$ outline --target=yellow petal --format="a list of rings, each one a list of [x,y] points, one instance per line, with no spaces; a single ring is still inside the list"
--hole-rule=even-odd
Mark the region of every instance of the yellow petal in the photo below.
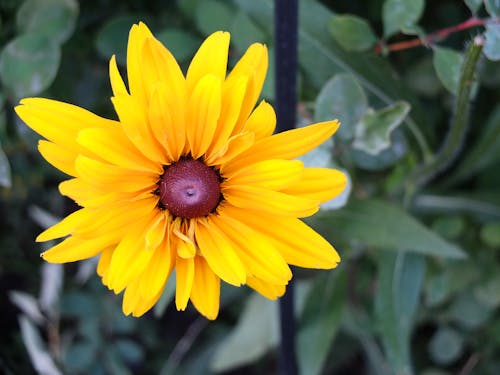
[[[106,286],[106,283],[104,283],[104,279],[108,269],[114,249],[114,247],[109,247],[101,252],[98,263],[96,272],[99,276],[103,278],[103,282]]]
[[[339,195],[344,189],[347,182],[347,178],[345,174],[338,170],[323,168],[305,168],[304,171],[303,178],[299,181],[288,187],[284,190],[285,193],[312,199],[316,199],[321,202],[325,202]]]
[[[247,280],[247,285],[268,299],[275,300],[285,294],[286,289],[286,285],[277,285],[270,283],[264,281],[255,277],[249,277]]]
[[[69,104],[49,99],[37,98],[28,98],[20,100],[21,105],[14,107],[20,118],[32,129],[47,139],[55,143],[71,148],[79,147],[76,143],[76,137],[79,131],[90,127],[101,128],[109,128],[115,126],[115,122],[100,117],[82,108]]]
[[[222,100],[221,111],[216,130],[213,137],[213,141],[207,153],[207,158],[210,158],[211,153],[218,153],[221,148],[225,147],[232,133],[237,120],[239,117],[245,94],[248,80],[247,76],[241,76],[229,83],[225,81],[222,88]]]
[[[36,239],[37,242],[42,242],[66,236],[73,233],[80,224],[83,221],[95,218],[95,211],[83,208],[72,213],[56,224],[50,227],[40,234],[38,236]]]
[[[164,83],[161,82],[156,85],[151,97],[149,112],[149,121],[153,132],[159,144],[163,147],[170,162],[178,161],[186,147],[185,110],[185,103],[171,95],[168,88]]]
[[[237,207],[252,209],[275,215],[280,215],[292,217],[307,217],[312,215],[319,210],[319,201],[299,197],[254,186],[244,185],[232,185],[226,181],[221,184],[221,190],[224,197],[229,203]]]
[[[291,186],[302,178],[304,169],[302,161],[297,160],[265,160],[247,166],[238,170],[231,174],[223,174],[227,180],[226,185],[251,185],[269,189],[278,190]]]
[[[120,292],[135,278],[145,269],[154,252],[145,249],[145,234],[150,225],[155,219],[156,212],[155,212],[146,217],[136,221],[130,226],[128,231],[118,245],[113,254],[109,268],[108,281],[108,287],[116,293]]]
[[[116,127],[107,129],[90,128],[82,131],[78,134],[77,140],[83,147],[98,155],[106,161],[117,166],[139,170],[154,172],[160,175],[164,172],[161,163],[154,162],[144,156],[131,142],[120,127]]]
[[[212,141],[217,127],[217,122],[219,118],[221,109],[221,82],[219,78],[213,75],[207,75],[199,80],[193,91],[191,96],[188,101],[188,109],[186,123],[188,124],[187,131],[187,137],[190,147],[192,157],[196,159],[200,157],[206,152]]]
[[[156,249],[163,240],[167,233],[167,227],[168,221],[165,213],[163,210],[157,217],[156,221],[152,223],[147,232],[145,237],[146,247],[148,250],[152,250]]]
[[[240,115],[234,129],[234,134],[240,131],[246,122],[248,117],[255,105],[262,89],[264,82],[268,66],[268,53],[265,45],[257,43],[255,43],[250,46],[242,57],[235,66],[226,80],[230,81],[241,75],[249,77],[249,79],[243,104],[240,111]]]
[[[167,87],[168,96],[171,102],[176,102],[183,107],[177,107],[178,110],[185,106],[187,94],[185,80],[182,72],[177,62],[172,54],[155,38],[151,37],[146,39],[143,46],[142,51],[141,65],[142,69],[142,75],[145,87],[147,97],[150,99],[155,86],[160,83]]]
[[[153,161],[165,163],[167,161],[164,150],[159,144],[152,132],[147,118],[148,114],[145,108],[140,106],[135,97],[127,95],[116,96],[111,98],[116,111],[120,119],[124,132],[130,140],[143,155]]]
[[[215,75],[221,82],[225,79],[227,64],[230,34],[226,32],[218,31],[206,38],[196,53],[188,69],[186,80],[188,92],[192,92],[200,79],[208,74]]]
[[[63,172],[71,176],[76,176],[76,171],[74,166],[74,162],[77,154],[74,149],[72,150],[57,144],[43,140],[38,141],[38,150],[47,161],[52,165]]]
[[[240,209],[228,205],[224,207],[224,212],[234,218],[245,223],[256,231],[259,231],[269,239],[285,259],[287,263],[307,268],[315,268],[326,269],[335,268],[340,261],[340,257],[331,244],[299,219],[262,215],[253,211]]]
[[[117,243],[118,239],[115,233],[107,233],[96,238],[86,239],[82,239],[75,237],[70,237],[41,254],[41,257],[45,260],[51,263],[64,263],[77,261],[90,258],[100,253],[105,248]]]
[[[246,225],[225,215],[222,208],[219,216],[214,215],[211,219],[214,224],[232,241],[239,257],[250,274],[268,282],[275,284],[286,285],[291,278],[292,274],[288,265],[280,254],[266,237],[255,231]]]
[[[151,298],[144,298],[140,293],[140,288],[139,286],[140,280],[136,279],[129,284],[126,289],[123,300],[122,309],[125,315],[131,314],[135,317],[141,316],[146,312],[157,302],[161,295],[161,290],[155,295]]]
[[[116,59],[115,55],[113,55],[110,60],[109,65],[109,69],[110,81],[113,93],[114,96],[123,95],[127,95],[129,94],[126,88],[123,80],[120,74],[117,66]]]
[[[209,165],[222,165],[221,171],[223,171],[224,163],[230,161],[249,148],[254,144],[254,139],[255,135],[251,132],[245,132],[232,136],[228,141],[224,147],[220,148],[216,153],[212,153],[212,154],[204,160]]]
[[[135,97],[143,108],[146,108],[148,100],[143,82],[143,70],[141,64],[141,58],[143,46],[146,40],[146,39],[154,37],[151,32],[144,23],[142,22],[137,25],[133,25],[130,31],[127,48],[127,63],[128,83],[131,95]]]
[[[194,271],[195,271],[193,258],[185,259],[177,257],[176,264],[176,291],[175,302],[177,310],[184,311],[188,303],[192,288],[194,279]]]
[[[199,220],[196,229],[196,241],[199,247],[201,254],[205,259],[212,270],[223,280],[232,285],[239,286],[245,283],[246,277],[246,270],[235,252],[232,242],[227,238],[213,222],[211,222],[209,216],[208,220]]]
[[[147,266],[140,277],[140,288],[141,296],[146,299],[151,299],[163,289],[172,271],[175,264],[175,255],[172,251],[168,240],[164,240],[161,245],[157,247]]]
[[[146,189],[154,190],[159,178],[158,174],[132,170],[100,162],[90,158],[81,155],[77,157],[75,164],[79,177],[91,184],[105,191],[113,192],[129,192],[140,191]]]
[[[216,319],[219,310],[220,292],[220,279],[210,268],[203,257],[197,256],[194,260],[195,267],[193,283],[190,298],[193,304],[199,312],[207,318],[212,320]]]
[[[225,168],[228,173],[244,166],[261,160],[270,159],[292,159],[306,153],[319,145],[329,138],[338,128],[339,122],[336,120],[316,124],[301,128],[291,130],[284,132],[256,141],[253,146],[248,149],[230,162]]]
[[[263,100],[255,109],[251,114],[246,122],[244,126],[244,130],[254,132],[256,140],[271,136],[275,129],[276,125],[276,115],[274,110],[272,106],[268,103]]]

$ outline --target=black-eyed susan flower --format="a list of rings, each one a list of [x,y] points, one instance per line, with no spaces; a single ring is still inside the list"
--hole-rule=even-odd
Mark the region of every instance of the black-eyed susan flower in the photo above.
[[[77,106],[42,98],[25,98],[15,110],[25,123],[45,138],[39,142],[39,150],[47,161],[71,177],[59,185],[59,191],[82,207],[39,235],[36,241],[45,241],[66,237],[63,241],[43,253],[45,261],[57,263],[72,262],[100,255],[97,270],[104,284],[117,293],[124,291],[123,310],[126,315],[141,316],[157,302],[171,274],[175,269],[176,289],[175,301],[177,309],[184,310],[190,299],[201,314],[212,320],[218,315],[221,280],[237,287],[246,284],[268,298],[274,299],[282,295],[292,275],[288,264],[304,267],[330,269],[341,260],[333,247],[299,219],[316,213],[321,203],[339,194],[347,181],[340,171],[318,168],[305,168],[302,162],[293,159],[309,151],[330,137],[339,125],[337,121],[326,122],[274,135],[276,116],[271,105],[263,101],[255,107],[264,81],[268,63],[267,48],[261,44],[252,44],[227,76],[226,69],[230,35],[225,32],[216,32],[207,38],[196,53],[185,76],[171,53],[141,23],[132,27],[128,42],[127,61],[128,89],[120,74],[113,56],[110,61],[110,77],[113,94],[112,100],[119,121],[102,118]]]

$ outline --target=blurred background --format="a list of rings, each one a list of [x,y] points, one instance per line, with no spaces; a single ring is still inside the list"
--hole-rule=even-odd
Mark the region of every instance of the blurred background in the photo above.
[[[331,241],[344,259],[337,269],[329,271],[295,270],[297,355],[300,374],[500,374],[500,106],[500,47],[499,2],[494,0],[369,0],[300,0],[299,41],[298,126],[338,117],[343,125],[334,138],[303,158],[305,165],[342,168],[351,177],[348,189],[307,222]],[[108,60],[115,53],[123,74],[128,33],[132,24],[143,20],[176,57],[184,70],[204,37],[216,30],[231,31],[230,66],[255,42],[267,43],[272,58],[262,96],[272,103],[275,68],[273,57],[273,0],[213,0],[133,1],[89,0],[0,0],[0,341],[0,372],[7,374],[257,374],[277,373],[278,305],[243,288],[222,287],[220,318],[210,323],[191,307],[179,314],[171,302],[175,287],[172,280],[156,308],[140,319],[122,316],[121,299],[102,286],[95,272],[96,260],[60,266],[43,263],[38,254],[51,244],[34,243],[37,234],[78,207],[58,193],[57,186],[66,177],[46,163],[37,152],[37,136],[20,121],[12,110],[21,97],[42,96],[73,103],[105,117],[116,118],[109,99]]]

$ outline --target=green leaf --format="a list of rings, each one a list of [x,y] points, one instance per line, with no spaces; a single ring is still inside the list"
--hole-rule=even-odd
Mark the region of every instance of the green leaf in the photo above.
[[[99,54],[103,59],[108,60],[110,59],[112,55],[116,55],[117,64],[126,65],[126,51],[129,32],[132,26],[140,21],[147,21],[140,15],[122,15],[112,18],[104,24],[98,32],[95,42],[95,46]]]
[[[486,244],[491,247],[500,249],[500,222],[489,223],[484,225],[481,229],[480,236],[482,241]]]
[[[399,207],[385,201],[374,199],[358,200],[352,198],[348,205],[337,211],[322,211],[309,220],[323,233],[327,236],[332,232],[335,238],[340,237],[348,241],[353,241],[381,249],[388,249],[402,252],[406,251],[448,258],[463,258],[467,256],[462,249],[448,242],[426,227]]]
[[[438,218],[433,222],[432,226],[433,230],[447,239],[455,239],[459,237],[463,232],[466,226],[465,220],[460,216],[443,216]]]
[[[345,49],[349,51],[365,51],[371,48],[377,40],[375,35],[368,22],[362,18],[352,15],[340,15],[333,17],[329,24],[329,30],[338,43]]]
[[[360,168],[372,171],[380,171],[393,166],[406,154],[408,147],[406,139],[403,132],[397,129],[391,134],[390,147],[376,155],[370,154],[362,150],[351,148],[350,153],[355,164]]]
[[[234,20],[234,10],[229,7],[225,2],[213,0],[206,0],[199,2],[195,12],[195,20],[197,28],[204,34],[207,35],[219,30],[229,30]]]
[[[60,62],[60,50],[58,46],[43,35],[30,34],[26,34],[18,37],[7,44],[0,55],[0,77],[3,83],[17,99],[38,94],[50,86],[56,76]]]
[[[484,46],[483,52],[487,58],[493,61],[500,61],[500,23],[496,22],[494,23],[490,23],[486,25],[486,29],[485,36],[486,40]]]
[[[464,0],[466,4],[473,14],[476,14],[481,6],[483,2],[483,0]]]
[[[485,6],[487,11],[490,16],[498,18],[499,16],[500,18],[500,1],[498,0],[484,0]]]
[[[382,336],[382,342],[390,365],[396,374],[411,374],[410,337],[418,304],[425,271],[425,261],[420,255],[412,254],[383,252],[379,254],[378,289],[376,294],[375,309],[379,331]]]
[[[297,347],[298,363],[301,374],[308,375],[320,374],[328,355],[333,340],[340,325],[344,309],[346,297],[346,272],[340,269],[319,275],[316,279],[307,298],[305,305],[305,309],[302,315],[300,327],[297,339]]]
[[[157,39],[165,45],[168,49],[175,57],[177,61],[182,62],[189,60],[194,56],[194,54],[201,43],[201,40],[190,33],[180,29],[174,28],[169,28],[161,31],[155,35]]]
[[[19,9],[16,16],[16,24],[20,33],[30,33],[39,35],[43,35],[55,43],[63,43],[73,34],[78,16],[79,10],[79,6],[77,0],[26,0]]]
[[[457,331],[448,327],[440,327],[433,336],[429,344],[429,352],[433,361],[440,365],[447,365],[451,364],[459,358],[463,350],[465,342],[464,341],[464,337]]]
[[[355,139],[353,143],[354,148],[368,153],[372,155],[377,155],[391,146],[391,133],[403,122],[410,110],[409,104],[401,101],[393,104],[378,111],[370,110],[365,114],[357,124],[355,130]]]
[[[455,50],[443,47],[434,47],[433,64],[439,79],[447,90],[451,93],[455,95],[457,94],[459,81],[463,59],[463,55]]]
[[[324,85],[316,99],[315,105],[314,120],[318,122],[330,120],[336,118],[340,119],[341,125],[335,136],[345,141],[350,141],[354,136],[355,126],[360,120],[368,108],[368,103],[364,91],[354,76],[348,73],[341,73],[334,76]]]
[[[276,302],[267,299],[257,294],[252,294],[247,300],[245,308],[240,317],[236,326],[216,350],[211,366],[212,370],[218,372],[226,371],[235,367],[250,363],[259,358],[278,342],[278,306]]]
[[[268,35],[243,11],[239,10],[233,17],[233,20],[229,29],[231,33],[231,42],[239,51],[243,52],[252,44],[257,42],[262,43],[267,43],[270,41]]]
[[[424,0],[385,0],[382,11],[382,16],[384,28],[384,36],[388,37],[399,31],[405,27],[413,26],[420,18],[424,9]]]
[[[486,324],[487,321],[493,313],[493,308],[480,302],[474,294],[470,290],[466,290],[455,299],[449,309],[449,317],[455,322],[465,329],[476,329]]]
[[[9,161],[2,148],[0,146],[0,186],[7,187],[5,188],[9,188],[12,186],[11,177],[11,171]]]
[[[478,286],[474,290],[474,295],[477,300],[482,304],[491,308],[496,309],[500,304],[500,276],[495,275],[488,280],[484,283]],[[497,234],[500,229],[500,223],[497,223]]]

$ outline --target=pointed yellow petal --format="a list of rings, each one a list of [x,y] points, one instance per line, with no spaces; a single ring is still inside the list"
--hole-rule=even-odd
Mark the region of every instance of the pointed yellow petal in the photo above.
[[[185,103],[171,95],[167,86],[161,82],[156,85],[151,97],[149,112],[149,121],[153,132],[159,144],[163,147],[170,162],[178,161],[186,147],[185,110]]]
[[[147,266],[140,277],[140,291],[143,298],[148,299],[152,298],[163,289],[172,271],[175,264],[175,254],[170,247],[169,240],[165,239],[160,246],[157,247]]]
[[[171,98],[171,102],[177,102],[183,106],[185,105],[187,94],[184,76],[177,62],[172,54],[157,40],[151,37],[146,39],[142,51],[142,56],[141,61],[142,73],[147,97],[150,98],[155,86],[159,83],[166,85],[169,98]]]
[[[226,181],[221,184],[221,190],[224,197],[229,203],[237,207],[252,209],[268,213],[274,215],[280,215],[292,217],[307,217],[312,215],[319,210],[319,201],[295,196],[254,186],[246,185],[233,185]]]
[[[81,222],[95,217],[95,211],[83,208],[72,213],[56,224],[50,227],[37,236],[36,241],[38,242],[42,242],[66,236],[70,234],[74,233],[75,229],[79,226]]]
[[[133,96],[126,95],[116,96],[111,98],[116,111],[120,119],[124,132],[130,140],[143,155],[154,161],[165,163],[166,159],[164,150],[159,144],[153,134],[148,121],[148,114],[145,108],[140,105]]]
[[[304,169],[302,161],[297,160],[267,160],[251,164],[230,174],[224,174],[228,185],[250,185],[275,190],[279,190],[291,186],[302,178]]]
[[[289,194],[299,196],[311,199],[316,199],[323,203],[339,195],[344,189],[347,182],[347,178],[345,174],[338,170],[322,168],[305,168],[304,171],[303,178],[299,181],[288,187],[282,192]]]
[[[218,31],[207,37],[198,50],[193,59],[188,69],[186,80],[188,92],[192,92],[200,79],[208,74],[215,75],[221,82],[225,79],[227,64],[229,44],[230,37],[229,33]]]
[[[154,172],[160,175],[164,172],[161,163],[152,161],[144,156],[131,142],[120,127],[116,127],[107,129],[90,128],[82,131],[78,134],[77,142],[87,149],[103,158],[107,162],[120,166],[133,169]]]
[[[225,81],[222,88],[222,100],[221,111],[217,126],[212,143],[207,153],[207,158],[210,158],[212,153],[218,153],[220,149],[225,147],[232,133],[237,120],[239,117],[245,94],[248,80],[247,76],[241,76],[229,83]]]
[[[277,285],[270,283],[266,282],[255,277],[249,277],[247,280],[247,285],[268,299],[275,300],[285,294],[286,289],[286,285]]]
[[[188,101],[188,109],[186,123],[188,124],[187,129],[187,138],[189,142],[192,157],[196,159],[202,156],[207,150],[211,143],[217,127],[217,122],[219,118],[221,109],[221,82],[219,78],[213,75],[207,75],[199,80],[193,91],[191,96]]]
[[[188,303],[192,288],[193,284],[195,267],[194,266],[194,258],[184,259],[177,256],[176,265],[176,291],[175,302],[177,310],[184,311]]]
[[[77,261],[90,258],[100,253],[104,249],[116,243],[118,239],[115,233],[107,233],[109,234],[102,235],[96,238],[84,239],[74,237],[70,237],[41,254],[41,257],[45,260],[51,263],[64,263]]]
[[[32,129],[47,139],[55,143],[66,146],[69,149],[77,147],[76,140],[77,133],[83,129],[91,127],[102,128],[108,128],[115,126],[115,122],[100,117],[82,108],[69,104],[49,99],[37,98],[28,98],[20,100],[21,105],[15,107],[16,112],[23,121]]]
[[[238,120],[234,130],[234,134],[240,131],[246,122],[248,117],[255,105],[262,89],[264,82],[268,66],[268,55],[267,48],[263,44],[255,43],[250,46],[242,57],[235,66],[226,80],[230,81],[241,75],[249,77],[245,96]]]
[[[199,220],[196,229],[196,241],[199,247],[201,254],[205,259],[212,270],[223,280],[232,285],[239,286],[245,283],[246,277],[246,270],[235,252],[232,242],[227,238],[213,222],[211,222],[209,216],[208,220]]]
[[[123,297],[122,308],[123,313],[127,316],[131,314],[132,312],[140,302],[141,296],[139,290],[139,286],[137,282],[133,282],[128,285],[126,289]]]
[[[110,81],[113,93],[114,96],[123,95],[128,95],[128,92],[126,88],[123,80],[120,74],[117,66],[116,59],[115,55],[113,55],[110,60],[109,65],[109,69]]]
[[[306,153],[325,141],[337,130],[340,123],[336,120],[316,124],[301,128],[291,130],[267,137],[255,142],[254,145],[229,163],[225,168],[228,172],[241,168],[241,167],[261,160],[270,159],[292,159]]]
[[[74,149],[69,149],[58,144],[43,140],[38,141],[38,150],[47,161],[55,167],[65,173],[71,176],[76,176],[76,172],[74,164],[77,153]]]
[[[220,292],[220,279],[210,268],[203,257],[197,256],[194,260],[195,267],[193,283],[190,298],[193,304],[200,313],[210,320],[216,319],[219,310]]]
[[[264,138],[272,135],[275,129],[276,125],[276,115],[274,110],[272,106],[268,103],[263,100],[251,114],[244,126],[244,130],[254,132],[256,140]]]
[[[298,219],[259,214],[254,211],[240,209],[228,205],[224,207],[224,212],[234,218],[245,223],[255,230],[259,231],[269,239],[289,264],[307,268],[315,268],[326,269],[335,268],[340,261],[340,257],[333,247],[326,240],[304,223]]]
[[[288,265],[280,254],[266,237],[255,231],[246,225],[225,215],[222,207],[219,216],[215,215],[211,218],[212,222],[232,241],[239,257],[250,274],[268,282],[275,284],[286,285],[291,278],[292,274]]]
[[[154,37],[146,25],[141,22],[137,25],[133,25],[130,31],[127,48],[127,63],[128,83],[131,95],[135,97],[143,108],[146,108],[148,100],[143,82],[143,70],[141,64],[141,58],[143,46],[146,40],[146,39]]]

